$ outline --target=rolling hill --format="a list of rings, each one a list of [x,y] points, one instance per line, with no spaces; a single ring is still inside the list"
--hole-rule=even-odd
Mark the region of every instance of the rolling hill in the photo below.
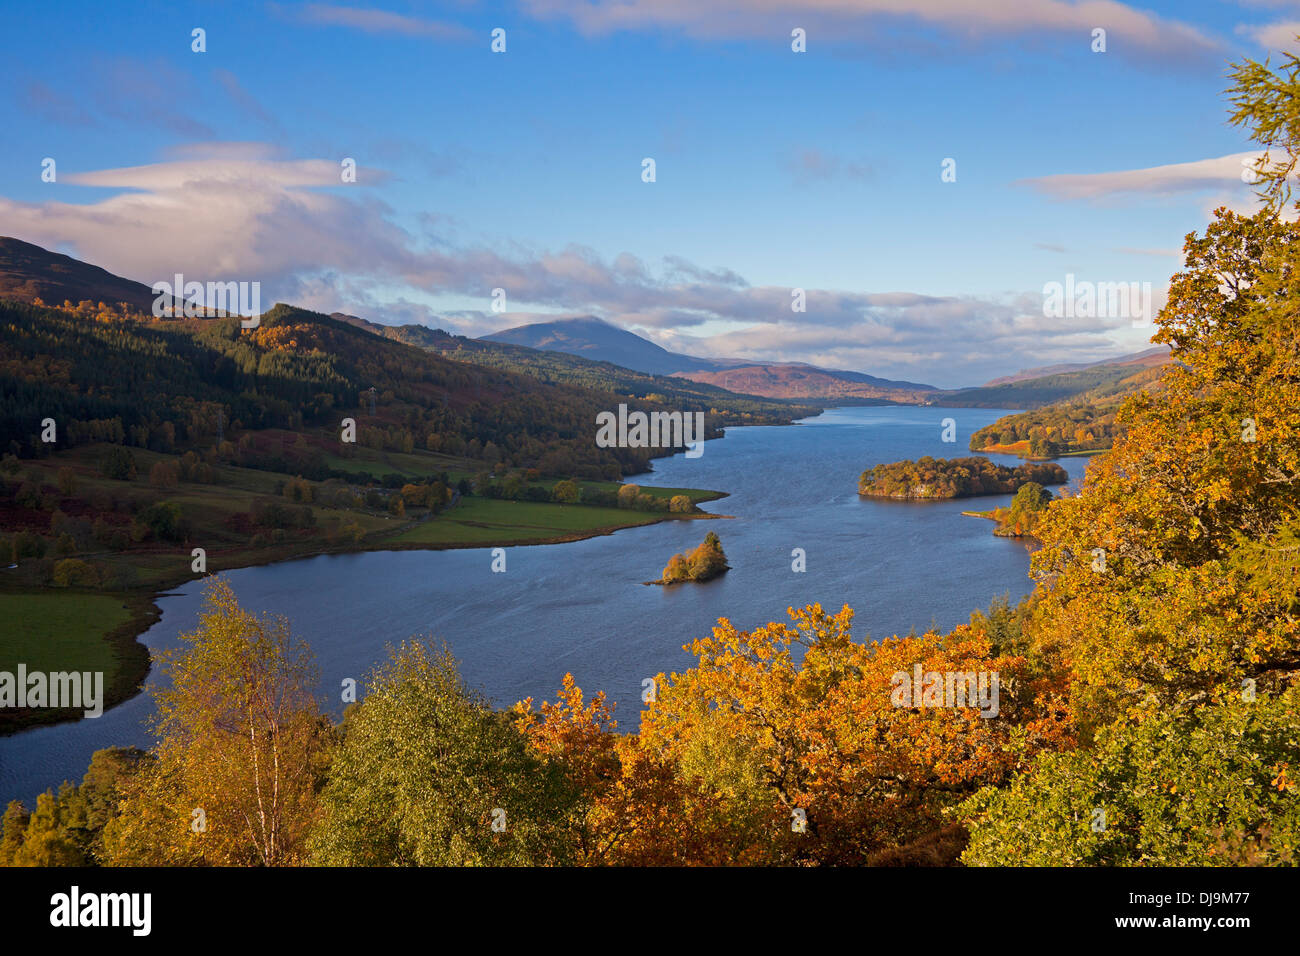
[[[1064,454],[1085,454],[1108,450],[1124,429],[1117,419],[1117,413],[1126,398],[1141,391],[1158,390],[1166,363],[1150,364],[1145,359],[1120,363],[1130,371],[1129,375],[1061,401],[1003,417],[971,435],[970,448],[974,451],[1016,454],[1028,458],[1049,458]]]
[[[1094,363],[1070,370],[1032,377],[1011,376],[1005,379],[996,379],[984,386],[943,392],[934,398],[934,404],[952,407],[980,407],[1033,409],[1087,396],[1091,402],[1132,392],[1130,379],[1161,368],[1170,361],[1167,350],[1153,349],[1111,360]]]
[[[939,391],[932,386],[907,382],[895,382],[856,372],[828,370],[801,363],[773,363],[769,364],[747,364],[715,371],[679,372],[673,376],[724,387],[732,391],[756,395],[779,396],[783,398],[833,402],[837,404],[890,403],[913,404],[923,403]]]
[[[785,423],[814,413],[825,404],[892,403],[1032,409],[1092,393],[1090,401],[1105,398],[1106,387],[1122,394],[1125,380],[1137,370],[1159,367],[1169,360],[1166,350],[1155,349],[1101,362],[1025,370],[972,389],[940,390],[925,384],[884,379],[863,372],[828,369],[798,362],[758,362],[736,359],[705,359],[670,351],[638,335],[591,316],[534,323],[471,339],[421,325],[387,326],[335,312],[331,320],[461,363],[524,375],[547,385],[581,387],[623,398],[657,402],[683,410],[716,413],[716,425]],[[15,238],[0,237],[0,297],[28,303],[105,303],[112,311],[122,302],[131,310],[148,316],[155,298],[149,286]]]
[[[147,314],[151,311],[155,296],[150,286],[115,275],[101,268],[12,237],[0,237],[0,297],[30,302],[38,298],[53,306],[68,300],[73,304],[86,300],[114,305],[124,302],[136,310]]]
[[[786,424],[792,420],[817,414],[822,408],[819,403],[767,398],[732,391],[692,379],[641,372],[606,361],[599,361],[558,350],[547,350],[486,339],[474,339],[419,325],[387,326],[335,312],[333,316],[383,336],[437,352],[447,358],[493,368],[522,372],[547,383],[577,385],[605,390],[628,399],[655,399],[686,411],[705,411],[719,427],[742,424]]]
[[[500,331],[479,340],[528,346],[537,349],[563,352],[651,374],[671,376],[750,395],[781,399],[834,400],[847,404],[856,401],[918,403],[937,390],[931,385],[885,380],[862,372],[830,370],[801,363],[766,363],[737,359],[704,359],[670,351],[631,332],[590,316],[541,322]]]
[[[416,448],[482,460],[486,469],[502,464],[560,476],[613,479],[648,468],[649,459],[668,450],[641,448],[598,448],[593,442],[595,416],[618,400],[606,391],[565,384],[547,384],[522,373],[457,362],[314,312],[279,304],[264,314],[259,328],[242,330],[238,318],[157,320],[147,316],[123,318],[0,300],[0,392],[6,413],[0,420],[0,447],[24,456],[41,452],[41,421],[49,416],[59,423],[60,447],[107,440],[166,452],[211,444],[221,427],[233,438],[246,431],[284,428],[305,435],[267,467],[320,479],[331,477],[330,450],[338,445],[341,418],[355,418],[361,445],[400,453]],[[674,411],[659,401],[641,401],[635,406],[648,411]],[[706,436],[717,437],[716,425],[706,419]]]
[[[1108,359],[1090,363],[1061,364],[1021,371],[1012,375],[997,378],[985,383],[982,387],[986,388],[1067,373],[1086,370],[1104,365],[1149,367],[1162,365],[1169,361],[1169,350],[1167,346],[1157,346],[1140,352],[1114,359]]]

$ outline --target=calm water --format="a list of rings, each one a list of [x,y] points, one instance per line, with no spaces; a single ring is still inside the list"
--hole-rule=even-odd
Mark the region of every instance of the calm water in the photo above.
[[[417,634],[448,640],[468,681],[503,707],[527,696],[551,700],[565,673],[571,671],[584,691],[606,690],[625,729],[635,729],[643,677],[688,667],[694,659],[681,648],[725,616],[743,629],[785,618],[785,608],[816,602],[833,611],[846,602],[856,610],[855,633],[860,640],[955,626],[1005,591],[1015,599],[1030,590],[1026,546],[991,535],[991,522],[959,515],[963,509],[1007,503],[1011,496],[936,502],[865,501],[856,494],[856,479],[867,465],[923,456],[952,457],[964,454],[970,433],[1008,413],[1004,410],[887,407],[833,409],[793,427],[734,428],[693,461],[680,456],[656,462],[654,472],[634,480],[643,485],[710,488],[731,494],[704,507],[731,520],[667,522],[567,544],[509,548],[506,573],[492,573],[489,549],[323,556],[227,573],[244,607],[285,615],[316,652],[326,707],[340,713],[339,686],[345,677],[361,679],[389,644]],[[0,804],[18,796],[32,806],[35,794],[66,779],[80,781],[93,751],[109,745],[150,745],[144,725],[153,701],[143,693],[97,719],[38,729],[0,740]],[[708,584],[647,588],[673,553],[693,548],[709,529],[718,532],[733,570]],[[163,618],[142,638],[153,651],[176,646],[178,634],[194,626],[203,588],[199,581],[159,600]],[[958,444],[941,443],[941,419],[951,416],[958,422]],[[1077,485],[1088,459],[1067,457],[1060,462]],[[807,573],[791,571],[793,548],[806,551]]]

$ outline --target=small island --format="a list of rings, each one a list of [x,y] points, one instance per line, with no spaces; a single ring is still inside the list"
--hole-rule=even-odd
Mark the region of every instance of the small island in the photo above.
[[[948,460],[926,456],[914,461],[908,460],[878,465],[864,471],[859,480],[859,494],[866,496],[908,499],[945,499],[1014,493],[1031,481],[1040,485],[1065,484],[1068,479],[1067,472],[1058,464],[1028,464],[1012,467],[996,464],[984,457],[967,457]]]
[[[1010,506],[983,511],[964,511],[963,515],[986,518],[997,522],[993,534],[999,536],[1037,540],[1035,533],[1039,520],[1055,496],[1036,482],[1027,482],[1017,491]]]
[[[664,570],[660,580],[646,583],[656,585],[670,585],[685,582],[702,582],[710,580],[730,570],[718,536],[710,530],[700,545],[689,556],[679,553],[672,556]]]

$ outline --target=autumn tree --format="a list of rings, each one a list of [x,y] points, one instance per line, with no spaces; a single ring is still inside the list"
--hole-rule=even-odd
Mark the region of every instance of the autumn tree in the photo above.
[[[333,732],[318,712],[314,695],[315,673],[309,649],[291,635],[287,622],[243,610],[228,583],[217,578],[208,587],[198,629],[181,636],[183,647],[161,656],[160,664],[166,683],[155,691],[159,711],[154,721],[157,761],[143,764],[124,782],[122,811],[106,826],[104,840],[107,858],[114,863],[168,863],[278,866],[303,862],[307,831],[315,809],[317,788],[329,753]]]
[[[876,854],[942,828],[944,809],[988,783],[1004,779],[1037,750],[1070,745],[1071,731],[1055,675],[1035,673],[1024,658],[996,654],[988,634],[968,625],[949,634],[890,639],[874,645],[853,640],[851,608],[830,615],[816,604],[790,612],[791,621],[742,631],[723,618],[709,638],[698,640],[689,648],[699,659],[696,668],[658,681],[659,692],[643,716],[640,746],[660,759],[675,762],[683,780],[724,808],[736,834],[747,837],[746,854],[755,860],[814,863],[863,863]],[[900,706],[893,692],[899,673],[911,680],[917,666],[924,672],[998,674],[1000,690],[996,717],[973,706]]]
[[[19,800],[11,800],[7,806],[0,824],[0,866],[15,866],[15,856],[22,846],[25,834],[30,818],[30,814]]]
[[[693,551],[688,560],[691,579],[699,581],[706,580],[715,576],[728,569],[727,560],[719,538],[716,533],[709,531],[703,542]]]
[[[579,502],[580,496],[580,490],[578,485],[570,479],[565,479],[557,482],[553,487],[551,493],[552,500],[558,503],[566,504]]]
[[[1262,213],[1250,218],[1221,210],[1204,238],[1188,237],[1188,270],[1175,277],[1156,340],[1170,342],[1176,362],[1165,373],[1159,398],[1144,392],[1128,400],[1119,413],[1128,433],[1088,471],[1082,494],[1055,504],[1038,528],[1045,547],[1033,557],[1034,574],[1045,586],[1038,629],[1044,640],[1061,642],[1076,669],[1080,706],[1098,720],[1146,703],[1184,706],[1238,692],[1244,679],[1272,680],[1300,665],[1294,592],[1263,589],[1236,553],[1241,539],[1270,543],[1300,503],[1300,369],[1295,302],[1300,289],[1296,227]]]
[[[14,850],[13,866],[45,867],[86,865],[86,858],[68,831],[64,804],[67,791],[61,791],[58,796],[50,789],[38,796],[35,809],[31,815],[23,832],[22,844]]]
[[[562,774],[576,797],[563,822],[575,863],[588,866],[731,865],[774,861],[762,836],[774,832],[772,814],[764,814],[762,821],[739,821],[731,807],[683,777],[673,756],[659,752],[636,734],[619,734],[603,692],[587,701],[571,675],[566,674],[556,700],[535,708],[531,698],[516,704],[514,714],[539,759]]]
[[[665,583],[675,583],[688,580],[690,575],[690,567],[686,557],[679,553],[673,555],[664,569],[661,576],[661,581]]]
[[[1175,276],[1153,340],[1170,344],[1172,359],[1155,390],[1127,398],[1116,417],[1123,430],[1111,452],[1091,462],[1081,491],[1047,510],[1036,532],[1045,545],[1032,559],[1038,587],[1022,628],[1036,655],[1067,667],[1084,746],[1073,752],[1041,756],[1005,788],[984,790],[958,811],[972,834],[967,863],[1104,864],[1294,863],[1300,831],[1295,779],[1297,676],[1300,671],[1300,463],[1300,227],[1282,212],[1300,143],[1300,61],[1289,56],[1280,75],[1252,61],[1235,68],[1232,121],[1247,128],[1272,157],[1260,164],[1262,208],[1252,216],[1219,209],[1204,234],[1186,237],[1184,270]]]
[[[1175,276],[1153,340],[1170,344],[1173,362],[1163,374],[1158,394],[1141,393],[1125,401],[1117,417],[1128,433],[1089,468],[1082,493],[1053,507],[1039,529],[1045,547],[1034,556],[1034,575],[1044,584],[1037,630],[1042,641],[1054,642],[1073,664],[1079,710],[1098,724],[1135,709],[1191,707],[1236,695],[1247,680],[1277,689],[1300,665],[1300,630],[1291,547],[1300,500],[1300,351],[1298,325],[1300,227],[1277,214],[1287,195],[1286,177],[1300,144],[1298,60],[1289,56],[1281,75],[1251,61],[1234,69],[1232,122],[1247,128],[1276,161],[1261,164],[1263,208],[1250,217],[1220,208],[1204,234],[1186,237],[1184,270]],[[1279,563],[1292,571],[1280,580],[1268,568]]]

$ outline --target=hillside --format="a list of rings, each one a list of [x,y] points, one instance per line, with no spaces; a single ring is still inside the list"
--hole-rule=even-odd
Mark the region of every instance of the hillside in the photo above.
[[[933,386],[904,382],[895,382],[856,372],[831,371],[799,363],[780,363],[760,365],[748,365],[709,372],[679,372],[674,376],[712,384],[737,392],[794,399],[827,400],[842,404],[895,402],[913,404],[925,401],[937,391]]]
[[[1129,381],[1136,376],[1142,376],[1150,370],[1163,368],[1170,360],[1167,352],[1150,351],[1069,371],[971,388],[944,392],[933,397],[934,404],[952,407],[975,407],[1032,409],[1088,395],[1094,400],[1126,394],[1132,390]]]
[[[1169,349],[1165,346],[1156,346],[1128,356],[1089,363],[1069,363],[1024,370],[1009,376],[1000,377],[985,383],[982,387],[990,387],[1088,369],[1103,365],[1118,365],[1151,367],[1166,364],[1169,360]]]
[[[124,302],[137,311],[149,314],[155,297],[150,286],[117,276],[101,268],[11,237],[0,237],[0,297],[29,303],[38,298],[48,304],[59,305],[66,300],[74,304],[82,301],[103,302],[111,306]]]
[[[1142,367],[1138,362],[1128,365],[1139,370],[1120,380],[1106,383],[1070,399],[1004,417],[972,434],[969,445],[972,451],[1007,453],[1030,458],[1049,458],[1064,454],[1080,454],[1108,450],[1124,429],[1117,421],[1118,410],[1126,398],[1140,391],[1157,389],[1166,366]]]
[[[689,379],[651,374],[567,353],[456,335],[421,325],[386,326],[336,312],[333,316],[380,335],[436,352],[456,361],[523,373],[550,384],[570,384],[607,391],[624,398],[658,401],[686,411],[705,411],[718,427],[746,424],[787,424],[796,419],[820,413],[820,405],[745,395]]]
[[[862,372],[830,370],[801,363],[765,363],[736,359],[709,360],[671,352],[635,334],[598,319],[587,317],[537,323],[497,332],[480,340],[513,344],[574,355],[656,375],[667,375],[739,393],[777,399],[812,400],[924,402],[934,386],[881,379]]]
[[[0,389],[8,413],[0,423],[0,446],[27,455],[41,451],[41,420],[53,416],[61,430],[60,446],[106,439],[164,451],[214,439],[221,420],[230,438],[243,430],[278,428],[319,431],[337,449],[339,421],[349,415],[358,421],[357,444],[394,451],[427,450],[482,460],[489,469],[497,463],[561,476],[610,479],[647,469],[652,449],[597,448],[592,439],[596,414],[612,405],[610,393],[569,385],[551,385],[517,373],[454,362],[419,348],[384,338],[329,317],[280,304],[264,315],[259,329],[242,331],[236,319],[162,321],[0,302]],[[327,475],[324,454],[292,463],[305,474]],[[673,410],[652,401],[637,404],[646,410]],[[708,421],[706,435],[719,434]]]

